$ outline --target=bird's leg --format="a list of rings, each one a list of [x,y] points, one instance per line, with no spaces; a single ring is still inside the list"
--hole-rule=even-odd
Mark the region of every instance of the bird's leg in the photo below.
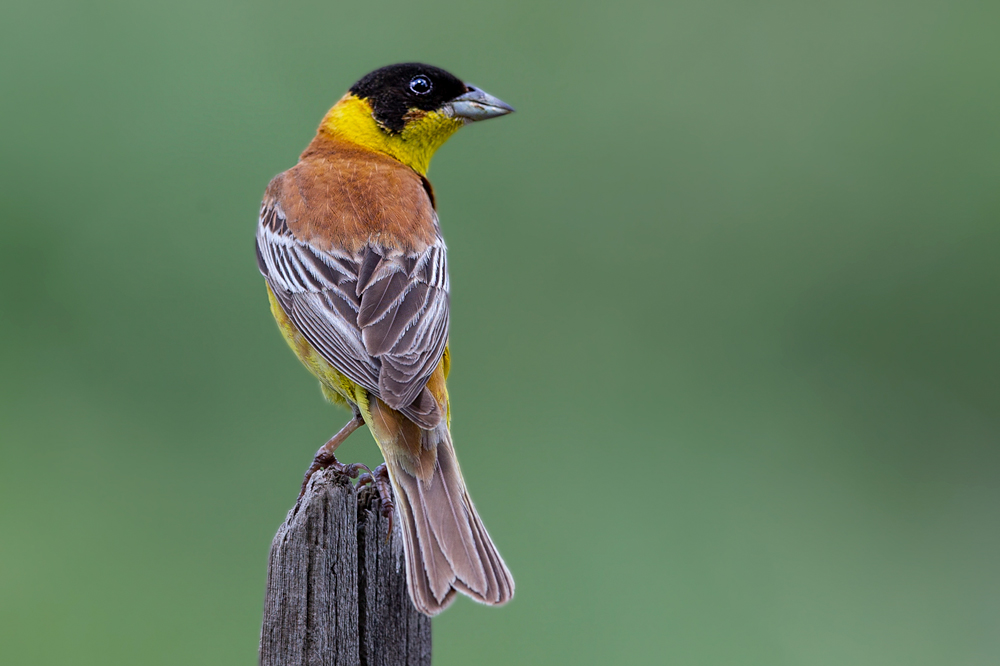
[[[375,468],[372,473],[375,485],[380,495],[382,515],[390,520],[390,532],[392,525],[392,516],[394,508],[393,495],[388,469],[384,462]]]
[[[300,492],[299,499],[303,496],[310,478],[313,474],[321,469],[332,468],[355,479],[362,468],[367,469],[365,465],[359,463],[345,464],[341,463],[335,458],[334,453],[338,446],[346,440],[348,436],[364,424],[364,419],[356,412],[352,419],[324,445],[318,449],[310,466],[305,474]]]
[[[360,476],[358,482],[358,486],[369,484],[373,484],[378,491],[381,504],[381,514],[389,520],[388,536],[391,536],[393,525],[393,520],[394,506],[392,489],[388,471],[386,464],[382,463],[369,473],[365,473]]]

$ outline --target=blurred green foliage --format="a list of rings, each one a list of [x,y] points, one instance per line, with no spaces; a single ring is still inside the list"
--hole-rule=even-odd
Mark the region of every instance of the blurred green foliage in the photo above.
[[[472,495],[517,579],[518,595],[505,609],[487,609],[463,599],[435,622],[435,664],[978,665],[1000,662],[1000,399],[998,328],[1000,173],[1000,5],[965,1],[732,2],[510,3],[182,2],[43,2],[9,5],[0,30],[0,661],[6,664],[248,664],[255,658],[269,541],[291,503],[311,454],[347,417],[327,404],[278,336],[254,262],[252,241],[260,197],[270,177],[293,164],[326,109],[363,73],[392,61],[423,60],[448,68],[519,108],[516,115],[462,130],[437,156],[431,170],[451,254],[454,431]],[[377,463],[374,443],[360,432],[342,450],[345,458]]]

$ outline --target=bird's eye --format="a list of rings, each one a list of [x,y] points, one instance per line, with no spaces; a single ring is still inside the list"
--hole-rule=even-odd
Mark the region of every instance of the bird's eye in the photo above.
[[[431,91],[432,87],[432,82],[425,76],[421,75],[413,78],[409,83],[409,87],[412,92],[419,95],[425,94]]]

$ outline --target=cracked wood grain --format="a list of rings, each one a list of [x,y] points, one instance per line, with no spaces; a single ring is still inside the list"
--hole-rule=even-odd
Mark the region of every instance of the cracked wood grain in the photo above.
[[[414,609],[407,593],[401,534],[397,525],[389,535],[389,520],[381,515],[378,494],[368,487],[358,492],[347,477],[330,469],[314,474],[301,501],[289,513],[272,542],[260,643],[259,663],[264,666],[429,666],[431,662],[431,620]]]

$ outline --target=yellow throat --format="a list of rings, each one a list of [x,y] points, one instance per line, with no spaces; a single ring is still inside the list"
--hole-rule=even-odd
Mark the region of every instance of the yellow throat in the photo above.
[[[465,123],[462,119],[453,118],[436,111],[412,111],[403,130],[397,134],[391,134],[383,130],[373,117],[372,109],[368,102],[348,93],[332,107],[321,122],[320,130],[370,149],[388,154],[426,177],[432,155]]]

